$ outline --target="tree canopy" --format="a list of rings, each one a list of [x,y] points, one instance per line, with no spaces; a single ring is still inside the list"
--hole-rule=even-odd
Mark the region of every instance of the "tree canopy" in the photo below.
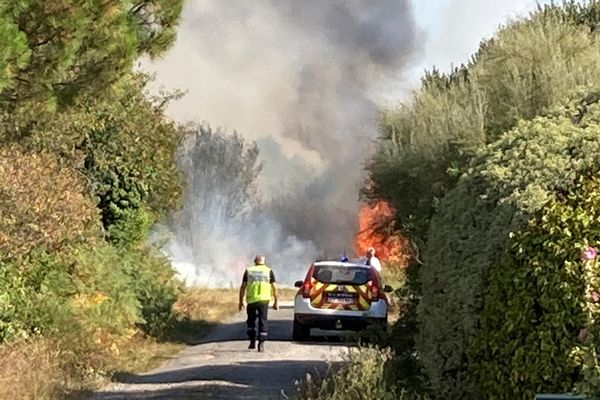
[[[10,139],[27,136],[42,112],[74,104],[80,93],[86,92],[96,95],[109,89],[111,85],[130,72],[134,61],[142,55],[156,56],[164,52],[174,40],[177,21],[181,12],[183,0],[147,0],[136,2],[120,0],[103,1],[87,0],[24,0],[0,5],[0,102],[1,137]]]

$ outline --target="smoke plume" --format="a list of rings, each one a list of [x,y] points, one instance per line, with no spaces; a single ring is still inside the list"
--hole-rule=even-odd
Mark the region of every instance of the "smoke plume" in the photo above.
[[[337,255],[350,248],[358,227],[358,192],[364,176],[364,162],[371,152],[378,129],[378,101],[386,81],[401,79],[403,69],[411,61],[418,35],[414,22],[412,4],[407,0],[192,0],[187,3],[177,43],[165,58],[145,66],[156,73],[159,85],[187,90],[187,96],[171,106],[170,115],[181,121],[209,121],[213,125],[241,132],[245,138],[258,142],[263,167],[257,183],[264,200],[252,220],[239,218],[216,221],[213,214],[209,221],[214,226],[226,225],[239,234],[227,234],[213,262],[217,265],[264,250],[276,270],[301,271],[319,254]],[[198,235],[193,245],[203,247],[198,228],[173,226],[177,238],[172,246],[173,259],[190,258],[190,242],[180,238]],[[209,274],[192,257],[189,264],[196,274]],[[205,216],[193,222],[196,226],[208,223]],[[247,238],[249,222],[255,235],[251,241]],[[302,278],[301,273],[290,273],[290,280]],[[255,237],[265,237],[262,245]]]

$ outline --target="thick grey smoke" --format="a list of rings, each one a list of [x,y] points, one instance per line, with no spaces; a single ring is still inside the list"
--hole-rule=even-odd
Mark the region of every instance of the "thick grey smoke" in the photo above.
[[[285,252],[285,246],[293,246],[301,260],[296,260],[302,268],[319,253],[338,255],[345,249],[351,252],[352,240],[358,225],[358,192],[364,176],[363,168],[378,130],[377,102],[383,81],[400,78],[403,69],[411,59],[417,38],[411,1],[404,0],[190,0],[187,4],[177,43],[165,59],[147,67],[157,73],[157,81],[164,86],[188,90],[187,96],[171,107],[170,113],[179,120],[207,121],[230,130],[236,129],[259,144],[264,167],[258,182],[266,201],[272,201],[261,229],[267,231],[270,243],[262,248],[270,252]],[[235,236],[225,251],[232,252],[248,243]]]

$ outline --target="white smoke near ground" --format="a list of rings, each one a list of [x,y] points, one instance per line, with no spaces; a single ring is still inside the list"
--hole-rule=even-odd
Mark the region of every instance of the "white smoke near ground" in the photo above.
[[[206,121],[230,131],[236,128],[247,140],[259,143],[263,170],[256,178],[257,201],[244,212],[229,214],[223,210],[240,200],[222,195],[218,185],[188,185],[182,217],[174,218],[171,228],[176,236],[168,250],[175,266],[194,283],[220,285],[238,284],[242,270],[257,252],[265,254],[282,281],[289,283],[302,277],[308,263],[323,254],[334,256],[351,251],[353,237],[358,227],[359,190],[364,178],[364,165],[378,132],[377,92],[385,80],[401,79],[403,69],[411,59],[418,36],[409,0],[252,0],[190,0],[186,6],[177,43],[165,59],[145,66],[156,74],[158,83],[168,87],[188,90],[188,94],[169,109],[170,115],[181,121]],[[198,158],[194,174],[188,181],[199,183],[206,172]],[[199,155],[183,154],[189,159]]]
[[[214,130],[206,124],[189,128],[180,149],[179,164],[186,187],[182,209],[172,216],[171,224],[175,237],[165,248],[179,274],[188,284],[221,287],[235,286],[255,253],[268,254],[270,263],[277,265],[278,279],[286,284],[298,277],[293,274],[300,266],[304,267],[316,250],[311,242],[298,240],[295,236],[285,233],[262,202],[255,183],[261,171],[258,147],[236,133],[228,134],[218,129]]]

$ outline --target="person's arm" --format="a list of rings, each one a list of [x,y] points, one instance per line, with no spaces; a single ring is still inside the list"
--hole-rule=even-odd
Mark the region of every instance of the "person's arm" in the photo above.
[[[247,285],[247,270],[244,274],[241,286],[240,285],[239,296],[239,301],[238,308],[240,312],[244,307],[244,298]]]
[[[274,283],[275,282],[271,283],[272,290],[272,294],[274,299],[273,308],[274,310],[278,310],[279,306],[278,305],[278,296],[276,284]]]
[[[278,310],[279,306],[278,305],[278,294],[277,290],[276,283],[273,271],[271,271],[270,274],[270,280],[272,291],[272,295],[274,299],[273,308],[274,310]]]
[[[244,306],[244,299],[247,283],[245,282],[243,282],[240,287],[239,294],[239,302],[238,307],[239,311],[243,310]]]

